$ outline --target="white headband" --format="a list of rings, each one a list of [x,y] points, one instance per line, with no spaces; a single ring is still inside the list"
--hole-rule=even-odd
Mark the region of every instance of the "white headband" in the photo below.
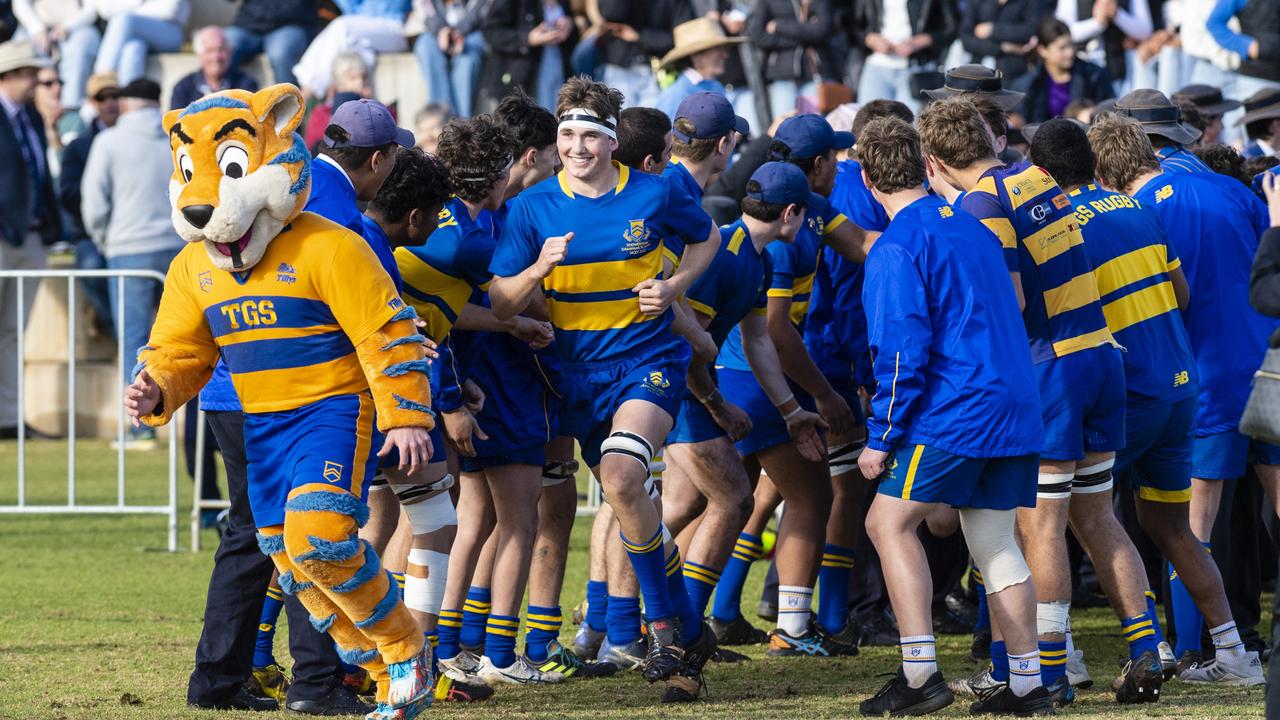
[[[559,119],[559,128],[567,127],[588,130],[597,130],[616,140],[616,118],[611,117],[603,119],[594,114],[593,111],[583,108],[576,108],[566,111]]]

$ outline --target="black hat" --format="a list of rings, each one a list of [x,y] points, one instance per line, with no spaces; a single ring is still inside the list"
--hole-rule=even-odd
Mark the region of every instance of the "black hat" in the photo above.
[[[1118,99],[1113,109],[1115,113],[1132,118],[1141,124],[1146,134],[1165,137],[1174,142],[1187,145],[1201,137],[1202,131],[1183,122],[1182,110],[1157,89],[1137,89]]]
[[[132,81],[120,89],[119,98],[133,98],[155,102],[159,102],[161,94],[161,90],[159,84],[154,81],[144,78],[140,78]]]
[[[1172,98],[1175,102],[1182,100],[1188,100],[1198,107],[1203,114],[1210,115],[1222,115],[1238,108],[1243,104],[1239,100],[1225,99],[1220,88],[1199,84],[1193,84],[1184,87],[1175,92]]]
[[[1244,101],[1245,115],[1235,122],[1237,126],[1262,119],[1275,118],[1280,118],[1280,90],[1272,88],[1265,88],[1258,91]]]
[[[1017,107],[1024,97],[1024,93],[1004,89],[1002,72],[981,65],[972,64],[959,66],[946,71],[942,88],[924,90],[922,93],[935,100],[942,100],[962,93],[975,93],[989,96],[1007,111],[1011,111]]]

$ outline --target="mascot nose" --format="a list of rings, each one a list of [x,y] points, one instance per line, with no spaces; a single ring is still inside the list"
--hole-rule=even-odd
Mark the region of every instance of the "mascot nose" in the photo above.
[[[203,229],[210,219],[215,208],[211,205],[192,205],[181,209],[181,211],[185,219],[193,226],[198,229]]]

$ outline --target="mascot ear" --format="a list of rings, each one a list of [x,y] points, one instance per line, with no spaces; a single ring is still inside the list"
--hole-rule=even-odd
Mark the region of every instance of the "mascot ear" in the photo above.
[[[169,111],[164,114],[162,120],[162,125],[166,134],[168,134],[177,122],[183,111],[183,108],[173,110]]]
[[[265,124],[270,120],[278,137],[287,137],[295,131],[301,123],[305,112],[305,103],[301,92],[294,85],[283,83],[271,86],[253,94],[250,102],[252,110],[258,121]]]

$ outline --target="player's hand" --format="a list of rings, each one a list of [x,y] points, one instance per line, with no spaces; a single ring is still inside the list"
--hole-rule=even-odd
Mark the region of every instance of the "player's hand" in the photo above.
[[[689,332],[686,338],[691,347],[692,353],[690,365],[709,365],[713,363],[718,355],[718,349],[709,332],[699,328],[695,331]]]
[[[425,332],[423,332],[424,340],[422,344],[425,356],[431,360],[439,359],[436,342],[427,337]],[[414,318],[414,325],[421,331],[425,331],[427,327],[427,322],[420,318]]]
[[[827,455],[827,447],[820,433],[826,431],[828,427],[826,422],[816,413],[802,409],[785,421],[788,433],[802,457],[812,462],[821,462]]]
[[[534,350],[540,350],[548,346],[554,338],[553,328],[550,323],[522,316],[517,316],[512,319],[512,328],[509,332],[519,340],[526,343]]]
[[[864,449],[859,457],[858,462],[859,468],[865,478],[869,480],[876,480],[885,472],[885,463],[890,453],[868,447]]]
[[[463,407],[474,416],[479,415],[484,406],[486,396],[482,389],[473,381],[469,379],[464,382],[461,390],[463,401]]]
[[[713,409],[708,409],[716,423],[725,431],[734,442],[740,441],[748,436],[752,428],[752,424],[749,415],[739,407],[727,401],[723,401]]]
[[[1263,175],[1261,183],[1263,192],[1268,204],[1271,227],[1280,227],[1280,174],[1273,172],[1268,172]]]
[[[818,412],[830,427],[830,432],[836,436],[842,436],[851,433],[854,427],[854,416],[846,401],[840,396],[832,392],[826,395],[815,398]]]
[[[642,313],[653,316],[658,315],[666,311],[676,299],[676,290],[667,280],[653,279],[648,279],[641,282],[632,288],[632,292],[638,293],[639,305]]]
[[[567,253],[567,249],[574,236],[573,231],[561,236],[548,237],[544,242],[538,258],[534,265],[535,270],[540,278],[546,278],[554,268],[563,261]]]
[[[476,453],[473,441],[473,437],[488,441],[488,436],[483,432],[475,418],[470,412],[464,408],[448,413],[442,413],[446,434],[459,453],[468,457],[475,457]]]
[[[382,448],[378,453],[378,457],[386,457],[393,448],[398,449],[400,462],[397,468],[413,476],[419,468],[428,464],[434,451],[428,429],[421,427],[400,427],[391,429],[386,435],[386,440]]]
[[[124,405],[134,427],[141,427],[142,424],[140,418],[151,415],[161,402],[161,389],[143,368],[133,383],[126,388],[124,399]]]

